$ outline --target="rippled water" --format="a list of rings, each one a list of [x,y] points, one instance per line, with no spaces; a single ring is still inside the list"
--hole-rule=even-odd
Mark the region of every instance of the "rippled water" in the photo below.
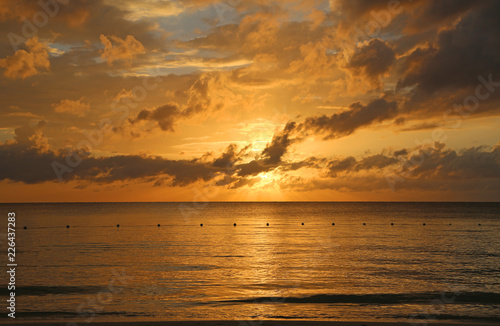
[[[283,319],[412,321],[420,319],[483,320],[499,321],[500,309],[500,204],[471,203],[219,203],[201,204],[151,203],[95,204],[1,204],[2,212],[15,211],[17,215],[17,320],[74,320],[78,322],[105,320]],[[0,232],[6,239],[6,217]],[[6,254],[6,241],[2,241],[1,248]],[[4,285],[1,290],[4,298],[8,293]]]

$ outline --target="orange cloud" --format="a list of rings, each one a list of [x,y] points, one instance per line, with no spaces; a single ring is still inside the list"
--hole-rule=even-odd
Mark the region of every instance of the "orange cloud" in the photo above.
[[[0,67],[5,68],[4,75],[6,78],[13,79],[24,79],[36,75],[41,71],[39,69],[50,70],[50,63],[47,48],[46,46],[38,41],[38,37],[36,36],[26,41],[26,46],[28,50],[17,50],[14,55],[0,60]]]
[[[145,49],[141,42],[135,39],[135,37],[131,35],[127,35],[127,36],[124,40],[119,38],[120,37],[112,36],[108,37],[102,34],[101,33],[100,38],[101,42],[105,47],[101,56],[104,59],[111,65],[115,60],[124,60],[129,61],[137,55],[145,53]],[[111,39],[115,43],[114,47],[111,41]]]
[[[81,99],[75,100],[64,99],[59,102],[59,103],[51,105],[54,107],[55,111],[60,113],[64,112],[76,115],[77,116],[82,117],[88,112],[90,108],[89,104],[84,102],[84,97],[79,98]]]
[[[31,17],[37,10],[36,6],[36,2],[32,1],[33,2],[23,1],[17,1],[13,2],[8,0],[0,0],[0,21],[5,21],[9,19],[16,19],[20,21],[24,17]]]

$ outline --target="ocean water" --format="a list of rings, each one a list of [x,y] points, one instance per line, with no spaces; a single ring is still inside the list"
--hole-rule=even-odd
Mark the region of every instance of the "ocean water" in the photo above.
[[[2,204],[1,247],[7,263],[7,212],[16,211],[16,321],[67,321],[72,325],[93,321],[187,320],[244,320],[285,319],[388,321],[406,321],[412,325],[427,320],[500,321],[500,203],[140,203],[75,203],[71,204]],[[2,298],[7,299],[7,274],[2,272]],[[1,323],[10,322],[5,309],[0,318]]]

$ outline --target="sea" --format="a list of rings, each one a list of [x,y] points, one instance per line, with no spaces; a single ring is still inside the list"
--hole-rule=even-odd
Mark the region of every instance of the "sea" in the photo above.
[[[293,320],[406,322],[410,325],[425,325],[428,321],[500,322],[500,203],[338,202],[190,202],[184,203],[57,203],[1,204],[1,251],[4,258],[1,293],[3,304],[0,323],[12,323],[7,307],[11,292],[15,292],[15,322],[62,321],[71,326],[100,321],[242,320],[259,322],[265,320]],[[7,228],[8,212],[15,212],[15,291],[9,291],[8,256],[9,236]]]

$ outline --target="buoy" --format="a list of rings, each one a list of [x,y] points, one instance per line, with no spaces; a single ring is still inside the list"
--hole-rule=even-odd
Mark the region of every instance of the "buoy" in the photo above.
[[[237,224],[235,223],[232,225],[237,226]]]
[[[449,223],[450,226],[453,224]]]
[[[478,226],[481,226],[481,223],[479,223]]]
[[[115,226],[120,227],[120,225],[118,224]]]
[[[162,225],[158,224],[157,226],[160,227]]]
[[[25,227],[24,225],[23,229],[27,229],[26,225]]]
[[[332,226],[336,225],[334,224],[336,223],[332,223]]]
[[[200,227],[203,227],[203,223],[202,224],[201,222]]]
[[[67,224],[66,228],[70,228],[69,224],[68,226]]]
[[[394,223],[391,223],[391,225],[394,225]]]
[[[427,223],[423,223],[424,227],[426,224]]]
[[[304,223],[301,223],[301,225],[304,225]]]
[[[266,223],[266,226],[269,226],[269,223]]]
[[[363,225],[366,225],[366,223],[363,223]]]

